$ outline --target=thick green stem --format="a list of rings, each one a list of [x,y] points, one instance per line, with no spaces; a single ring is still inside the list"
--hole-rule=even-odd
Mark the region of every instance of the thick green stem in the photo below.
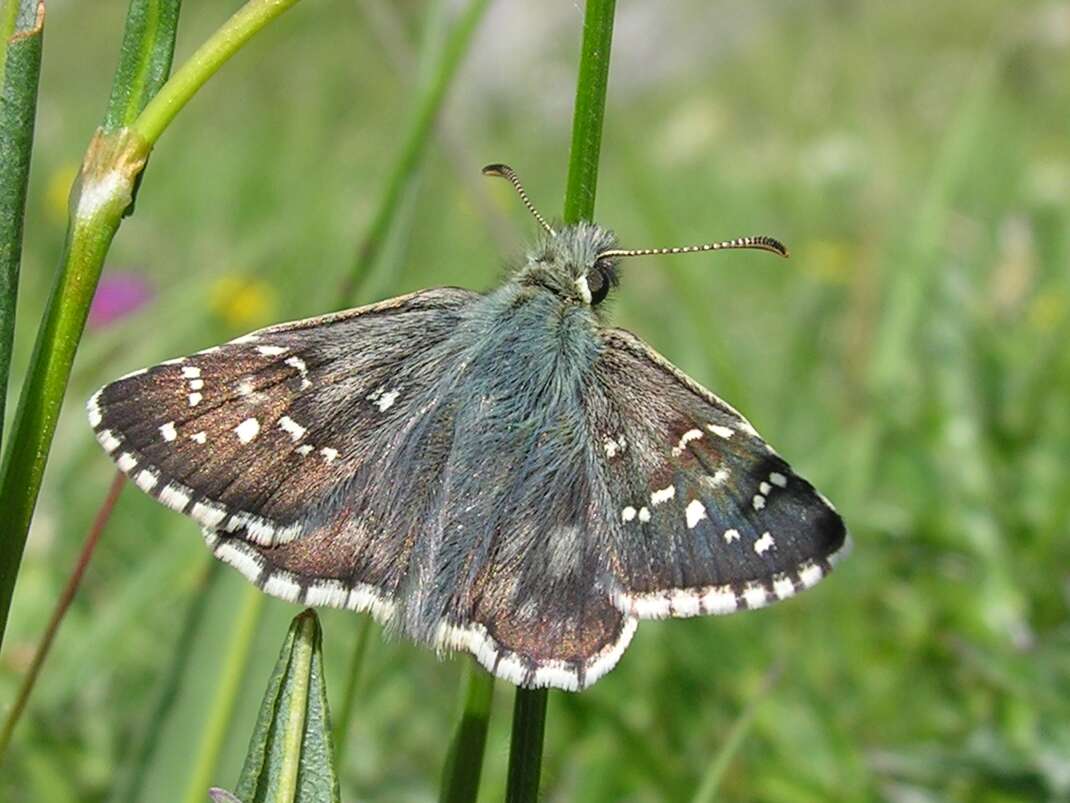
[[[464,679],[465,693],[463,709],[444,766],[439,799],[441,803],[471,803],[477,799],[493,696],[494,677],[471,660],[467,662]]]
[[[518,688],[515,695],[506,798],[507,803],[535,803],[538,797],[540,779],[546,709],[548,696],[548,689],[528,689]]]
[[[564,222],[568,224],[593,218],[613,29],[615,0],[588,0],[586,7],[574,115],[567,187],[564,208]],[[547,696],[545,688],[533,690],[518,688],[515,701],[506,799],[511,803],[534,803],[538,796]]]
[[[567,185],[564,208],[564,223],[569,224],[593,218],[612,40],[615,5],[616,0],[589,0],[586,7],[581,56],[575,103]]]
[[[31,5],[24,0],[0,0],[0,97],[0,230],[0,436],[2,436],[7,388],[13,345],[26,193],[31,159],[44,25],[44,3],[39,3],[27,29],[19,29],[18,24],[20,6]]]

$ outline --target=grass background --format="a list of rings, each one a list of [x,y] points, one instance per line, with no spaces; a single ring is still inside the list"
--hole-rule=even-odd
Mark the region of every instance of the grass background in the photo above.
[[[775,234],[793,249],[790,263],[748,253],[629,262],[613,305],[613,322],[631,329],[743,411],[784,455],[838,504],[855,536],[856,554],[816,591],[771,609],[728,618],[644,623],[617,670],[584,695],[551,694],[543,788],[547,800],[687,800],[710,769],[743,711],[755,718],[721,783],[727,801],[1070,801],[1070,413],[1070,83],[1070,3],[984,0],[877,2],[620,2],[596,216],[631,246],[683,244],[753,233]],[[105,273],[138,272],[156,287],[155,302],[133,317],[89,332],[79,355],[22,569],[0,671],[0,700],[10,700],[113,472],[87,429],[81,405],[98,385],[132,369],[202,348],[267,323],[332,310],[386,176],[418,73],[362,3],[304,2],[265,32],[198,95],[154,151],[136,211],[115,240]],[[203,801],[206,782],[233,785],[275,654],[296,607],[255,594],[233,571],[212,568],[195,526],[127,488],[61,633],[0,778],[0,800]],[[546,215],[560,212],[582,11],[568,2],[545,8],[497,0],[447,103],[448,145],[434,144],[402,207],[401,229],[363,290],[369,299],[439,284],[492,287],[535,229],[506,187],[480,178],[472,166],[509,161]],[[12,386],[17,387],[62,243],[66,189],[108,95],[126,3],[52,2],[49,11]],[[345,801],[433,800],[456,708],[461,662],[375,636],[368,656],[341,776]],[[337,708],[357,627],[353,614],[324,612],[327,687]],[[499,800],[504,782],[511,694],[499,683],[481,800]],[[238,3],[185,3],[176,58],[181,61]],[[414,1],[377,7],[397,16],[403,41],[419,44],[427,7]]]

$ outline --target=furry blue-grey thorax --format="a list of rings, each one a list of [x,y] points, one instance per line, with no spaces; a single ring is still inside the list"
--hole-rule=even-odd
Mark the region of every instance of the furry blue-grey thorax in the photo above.
[[[546,232],[537,244],[529,251],[527,261],[514,275],[521,284],[545,287],[565,300],[595,306],[604,299],[608,291],[616,282],[615,263],[610,259],[599,256],[616,247],[616,237],[610,230],[593,223],[582,221],[565,227],[553,233]]]

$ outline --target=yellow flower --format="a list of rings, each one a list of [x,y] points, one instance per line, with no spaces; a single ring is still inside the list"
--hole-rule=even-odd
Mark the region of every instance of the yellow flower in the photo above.
[[[228,276],[217,280],[211,288],[210,300],[212,311],[230,327],[236,329],[254,328],[268,323],[274,316],[277,306],[277,296],[273,288],[265,282],[255,279],[232,276]]]

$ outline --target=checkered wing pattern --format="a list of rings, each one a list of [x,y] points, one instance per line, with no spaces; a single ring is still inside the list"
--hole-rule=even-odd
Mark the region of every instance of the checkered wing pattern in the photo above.
[[[395,379],[402,366],[414,377],[435,377],[441,366],[420,363],[449,356],[440,348],[476,294],[465,290],[446,288],[417,293],[355,310],[266,328],[219,346],[127,375],[101,389],[88,401],[88,414],[99,442],[118,465],[141,489],[214,531],[243,534],[248,540],[265,545],[288,543],[338,505],[335,495],[370,460],[383,427],[411,417],[419,379],[409,380],[404,398],[395,388]]]
[[[604,352],[594,371],[598,389],[589,408],[590,426],[600,447],[607,518],[612,520],[611,568],[614,602],[623,612],[642,618],[724,613],[763,606],[816,584],[845,552],[848,542],[843,522],[830,503],[780,457],[738,412],[686,376],[637,338],[624,330],[607,330]]]

